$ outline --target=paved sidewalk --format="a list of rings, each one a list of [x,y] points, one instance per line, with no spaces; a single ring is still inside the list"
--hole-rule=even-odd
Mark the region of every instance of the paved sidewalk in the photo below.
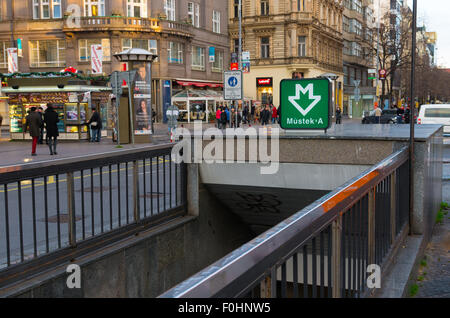
[[[450,214],[443,215],[443,224],[436,224],[431,241],[425,251],[425,256],[421,263],[417,277],[417,283],[418,291],[415,297],[424,298],[450,298]]]
[[[442,217],[442,223],[436,223],[431,240],[425,251],[425,256],[420,265],[416,278],[415,287],[418,287],[415,297],[422,298],[450,298],[450,210],[444,210]],[[443,201],[450,204],[450,181],[443,181]]]

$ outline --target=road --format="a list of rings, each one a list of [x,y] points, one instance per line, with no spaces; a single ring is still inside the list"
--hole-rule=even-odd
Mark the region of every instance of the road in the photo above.
[[[46,181],[42,178],[23,181],[19,189],[18,184],[9,184],[6,190],[0,188],[0,268],[6,266],[7,260],[7,247],[9,243],[10,263],[21,262],[22,246],[25,260],[68,245],[67,174],[48,177]],[[76,232],[78,240],[102,233],[126,224],[134,222],[133,180],[133,163],[105,167],[101,169],[85,170],[74,174],[75,203],[76,219]],[[180,169],[170,161],[170,157],[160,157],[158,162],[155,157],[151,162],[147,160],[138,164],[140,217],[142,219],[166,211],[180,203],[181,196],[180,186]],[[6,210],[8,214],[8,229],[6,225]],[[23,237],[19,236],[22,231]]]

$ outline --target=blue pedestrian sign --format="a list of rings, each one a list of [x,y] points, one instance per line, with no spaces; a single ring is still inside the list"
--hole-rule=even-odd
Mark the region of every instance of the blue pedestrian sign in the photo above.
[[[231,77],[229,78],[228,83],[230,87],[234,87],[238,84],[238,80],[237,78],[233,76],[234,77]]]
[[[243,99],[242,84],[242,71],[225,71],[224,74],[224,99],[227,100],[241,100]]]

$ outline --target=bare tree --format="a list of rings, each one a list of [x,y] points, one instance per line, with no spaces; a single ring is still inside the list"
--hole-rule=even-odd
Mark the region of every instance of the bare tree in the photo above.
[[[381,103],[383,103],[386,96],[392,101],[394,83],[397,81],[398,72],[397,71],[410,62],[411,24],[412,17],[406,8],[402,8],[399,16],[394,15],[389,12],[382,17],[378,32],[378,56],[377,53],[377,47],[374,47],[375,55],[377,57],[380,69],[386,70],[386,80],[382,80],[382,90]]]

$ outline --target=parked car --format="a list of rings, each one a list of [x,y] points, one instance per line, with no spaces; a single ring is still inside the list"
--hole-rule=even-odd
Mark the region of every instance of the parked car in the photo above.
[[[419,114],[417,121],[418,124],[437,124],[444,125],[444,133],[450,133],[450,104],[437,104],[439,105],[431,104],[426,105],[422,105],[420,109]]]
[[[393,124],[397,122],[397,110],[395,109],[382,109],[382,114],[380,118],[380,124]],[[377,117],[373,115],[372,117],[369,112],[365,111],[363,115],[362,122],[362,124],[372,124],[377,123]]]

